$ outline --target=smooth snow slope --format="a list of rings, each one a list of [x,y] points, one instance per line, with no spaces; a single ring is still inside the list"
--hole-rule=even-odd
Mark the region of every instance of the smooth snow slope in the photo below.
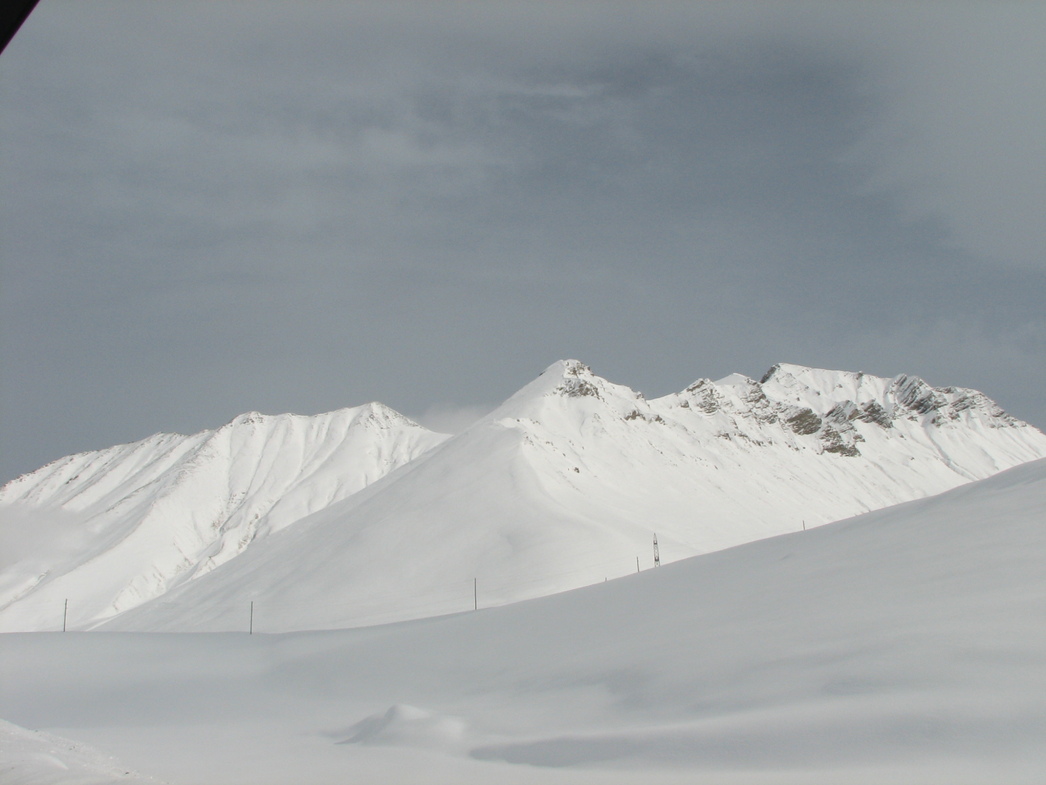
[[[734,376],[717,383],[699,381],[683,392],[652,401],[625,387],[606,382],[577,361],[558,362],[482,421],[360,493],[303,520],[208,575],[111,620],[106,629],[186,631],[246,630],[253,602],[255,629],[271,632],[361,625],[492,606],[599,582],[652,566],[654,532],[663,563],[819,524],[935,493],[1046,454],[1046,435],[1008,416],[980,393],[959,389],[937,390],[912,377],[887,378],[778,365],[760,382]]]
[[[52,633],[0,635],[0,710],[8,721],[85,742],[173,785],[321,785],[344,782],[400,785],[446,783],[877,783],[1040,783],[1046,780],[1046,616],[1046,461],[1036,461],[950,492],[819,528],[756,542],[569,593],[484,611],[365,629],[284,635]],[[42,769],[34,783],[63,782]]]
[[[315,416],[244,414],[217,430],[190,435],[160,434],[132,444],[66,457],[0,488],[0,630],[61,628],[65,598],[71,599],[68,623],[75,626],[113,616],[209,572],[267,537],[307,515],[347,497],[438,444],[446,436],[429,431],[383,405],[375,403]]]

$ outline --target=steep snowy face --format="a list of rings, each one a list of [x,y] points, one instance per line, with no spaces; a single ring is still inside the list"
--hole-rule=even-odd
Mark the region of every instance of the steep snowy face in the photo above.
[[[79,612],[101,617],[117,614],[209,571],[244,552],[253,542],[352,494],[445,440],[378,402],[315,416],[243,414],[220,428],[191,435],[159,434],[135,443],[63,458],[0,488],[0,508],[8,519],[5,537],[15,539],[14,520],[39,546],[0,574],[0,610],[32,590],[44,603],[56,600],[45,595],[64,592],[78,598]]]

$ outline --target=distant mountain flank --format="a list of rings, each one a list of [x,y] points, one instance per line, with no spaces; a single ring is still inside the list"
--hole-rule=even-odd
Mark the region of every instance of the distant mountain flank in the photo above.
[[[0,555],[0,609],[50,585],[75,595],[101,593],[108,598],[100,615],[113,615],[159,595],[182,582],[199,577],[245,551],[251,545],[311,513],[344,499],[448,438],[424,428],[381,403],[373,403],[314,416],[242,414],[220,428],[191,435],[158,434],[141,441],[59,459],[0,488],[0,505],[27,527],[38,529],[31,537],[38,547],[13,564]],[[17,532],[7,532],[4,539],[14,541],[16,551],[26,551]],[[54,556],[83,540],[69,555]],[[5,520],[2,525],[10,531],[17,523]]]
[[[936,493],[1046,455],[1046,434],[1008,415],[981,392],[958,388],[934,388],[915,376],[886,377],[777,364],[758,381],[740,375],[696,381],[681,392],[653,399],[601,378],[578,360],[556,362],[490,414],[453,438],[431,432],[379,403],[313,417],[242,415],[222,428],[190,436],[158,435],[137,443],[64,458],[0,488],[0,532],[18,546],[0,558],[0,629],[54,629],[68,597],[70,625],[119,629],[240,629],[247,605],[256,601],[269,631],[343,626],[465,610],[480,601],[496,604],[560,591],[650,566],[652,536],[657,533],[663,560],[669,561],[831,521]]]

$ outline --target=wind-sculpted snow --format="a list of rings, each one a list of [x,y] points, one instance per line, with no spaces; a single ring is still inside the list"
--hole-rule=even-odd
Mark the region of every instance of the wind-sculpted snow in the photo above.
[[[499,608],[372,628],[278,635],[105,633],[0,634],[0,713],[17,728],[0,722],[0,772],[15,772],[13,782],[65,784],[91,764],[116,765],[84,753],[97,749],[171,785],[328,785],[332,783],[587,785],[716,783],[778,785],[913,784],[1038,785],[1046,780],[1046,636],[1042,626],[1046,590],[1046,459],[941,494],[808,531],[769,538],[579,590]]]

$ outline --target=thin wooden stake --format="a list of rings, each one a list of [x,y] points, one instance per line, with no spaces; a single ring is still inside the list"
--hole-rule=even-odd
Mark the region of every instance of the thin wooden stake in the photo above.
[[[636,557],[637,573],[641,572],[640,571],[640,565],[639,556]]]
[[[68,601],[67,597],[65,600],[63,616],[63,632],[67,632],[67,623]]]
[[[252,600],[250,603],[250,614],[249,631],[249,635],[253,635],[253,613],[254,603]]]
[[[474,610],[478,610],[478,579],[474,577]]]

